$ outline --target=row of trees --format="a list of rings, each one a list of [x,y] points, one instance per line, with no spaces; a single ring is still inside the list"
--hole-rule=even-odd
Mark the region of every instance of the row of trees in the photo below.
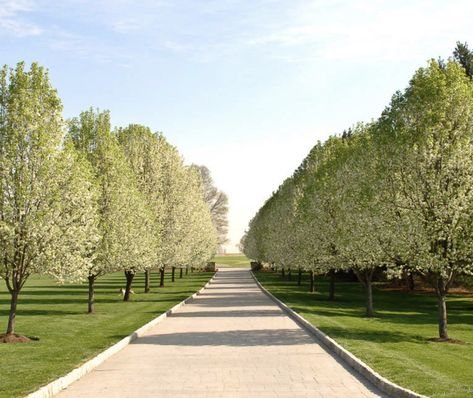
[[[473,273],[473,84],[468,71],[458,54],[470,54],[466,45],[458,44],[454,59],[447,62],[432,60],[427,67],[418,69],[406,90],[396,93],[379,119],[367,124],[359,124],[338,136],[333,136],[323,143],[317,143],[292,176],[284,181],[252,219],[242,242],[245,254],[253,259],[286,267],[305,269],[316,275],[329,274],[342,270],[352,270],[366,289],[367,301],[367,316],[374,316],[372,289],[373,275],[380,270],[392,277],[415,273],[424,275],[437,293],[439,337],[448,340],[446,298],[449,287],[458,275]]]
[[[0,73],[0,273],[11,295],[11,306],[6,335],[13,334],[18,296],[29,276],[35,273],[48,274],[62,282],[87,280],[89,287],[88,312],[94,312],[94,285],[97,278],[106,273],[123,270],[127,281],[124,300],[128,300],[133,276],[140,271],[147,271],[147,289],[149,292],[149,269],[159,268],[163,285],[165,267],[199,266],[213,256],[219,239],[205,195],[207,189],[203,182],[201,168],[185,165],[177,150],[160,134],[153,134],[148,127],[133,125],[112,131],[109,112],[87,110],[67,123],[63,122],[61,102],[44,69],[34,63],[28,72],[20,62],[15,69],[3,68]]]

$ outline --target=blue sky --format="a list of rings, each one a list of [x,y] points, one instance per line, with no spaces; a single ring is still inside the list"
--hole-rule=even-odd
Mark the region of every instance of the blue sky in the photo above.
[[[297,166],[315,143],[359,121],[368,121],[378,116],[396,90],[403,89],[416,69],[425,65],[428,58],[449,57],[457,40],[468,41],[473,47],[473,2],[461,0],[441,1],[313,0],[160,0],[155,1],[103,0],[87,1],[0,0],[0,45],[1,63],[13,65],[20,60],[39,62],[50,70],[51,79],[63,100],[65,117],[70,117],[91,106],[111,110],[113,125],[141,123],[165,134],[169,141],[178,147],[188,163],[204,164],[209,167],[218,186],[228,193],[230,201],[230,252],[239,240],[249,220],[262,203]]]

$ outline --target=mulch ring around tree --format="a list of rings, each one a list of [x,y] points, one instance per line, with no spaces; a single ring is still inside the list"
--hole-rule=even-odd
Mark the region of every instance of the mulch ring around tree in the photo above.
[[[33,339],[28,338],[28,337],[16,334],[0,334],[0,343],[24,343],[29,342]]]
[[[461,340],[450,338],[429,338],[428,341],[433,342],[444,343],[457,344],[462,345],[466,344],[466,342]]]

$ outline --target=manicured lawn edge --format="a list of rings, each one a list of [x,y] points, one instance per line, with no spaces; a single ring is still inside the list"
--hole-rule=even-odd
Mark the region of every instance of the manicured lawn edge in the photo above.
[[[161,322],[178,309],[196,297],[211,284],[216,274],[198,291],[174,306],[154,319],[144,325],[129,335],[77,368],[65,375],[40,388],[36,391],[27,395],[26,398],[49,398],[54,396],[64,389],[90,372],[101,364],[106,360],[124,348],[153,327]]]
[[[253,278],[260,289],[271,299],[292,319],[299,325],[315,337],[324,345],[326,349],[335,354],[345,363],[365,378],[381,391],[389,395],[394,398],[429,398],[402,387],[388,380],[380,375],[366,364],[340,345],[334,340],[324,333],[269,292],[258,280],[252,271],[250,271]]]

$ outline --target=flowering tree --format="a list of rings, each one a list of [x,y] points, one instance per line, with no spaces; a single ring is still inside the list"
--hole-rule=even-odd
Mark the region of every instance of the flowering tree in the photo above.
[[[149,249],[153,251],[153,258],[149,258],[147,267],[141,267],[145,269],[145,293],[150,292],[150,271],[152,267],[157,267],[159,262],[159,255],[161,235],[163,227],[160,222],[162,209],[160,205],[159,190],[156,188],[162,183],[160,150],[158,137],[152,133],[150,129],[144,126],[134,124],[124,128],[117,129],[117,137],[124,151],[130,167],[134,173],[140,191],[146,203],[146,208],[150,213],[148,218],[150,230],[150,240],[151,246]]]
[[[89,161],[93,168],[99,192],[98,205],[100,240],[96,248],[95,255],[88,269],[89,297],[88,304],[88,313],[94,312],[94,288],[96,278],[106,273],[124,269],[127,279],[126,290],[124,300],[128,300],[132,280],[136,271],[149,267],[154,259],[155,253],[154,236],[152,232],[152,218],[141,193],[137,187],[136,179],[125,158],[124,153],[115,136],[111,134],[110,125],[110,116],[108,112],[96,112],[91,110],[80,113],[82,115],[70,121],[69,137],[77,148]]]
[[[472,221],[473,207],[473,106],[473,85],[460,65],[450,60],[445,66],[433,60],[428,67],[418,69],[405,93],[398,93],[379,121],[378,134],[378,146],[384,157],[385,177],[389,182],[386,186],[394,211],[404,232],[397,235],[394,241],[402,256],[408,259],[410,265],[428,277],[438,296],[439,338],[448,339],[447,324],[446,293],[457,275],[473,272],[473,225]]]
[[[92,260],[91,254],[97,239],[96,226],[96,192],[91,176],[91,170],[70,145],[63,143],[64,128],[61,113],[62,107],[56,92],[50,84],[47,72],[36,64],[32,64],[30,71],[25,71],[23,63],[19,63],[14,71],[4,67],[0,72],[0,246],[2,254],[0,275],[5,281],[11,296],[10,312],[5,340],[13,339],[17,301],[21,290],[31,273],[40,273],[52,275],[62,281],[81,279]]]

